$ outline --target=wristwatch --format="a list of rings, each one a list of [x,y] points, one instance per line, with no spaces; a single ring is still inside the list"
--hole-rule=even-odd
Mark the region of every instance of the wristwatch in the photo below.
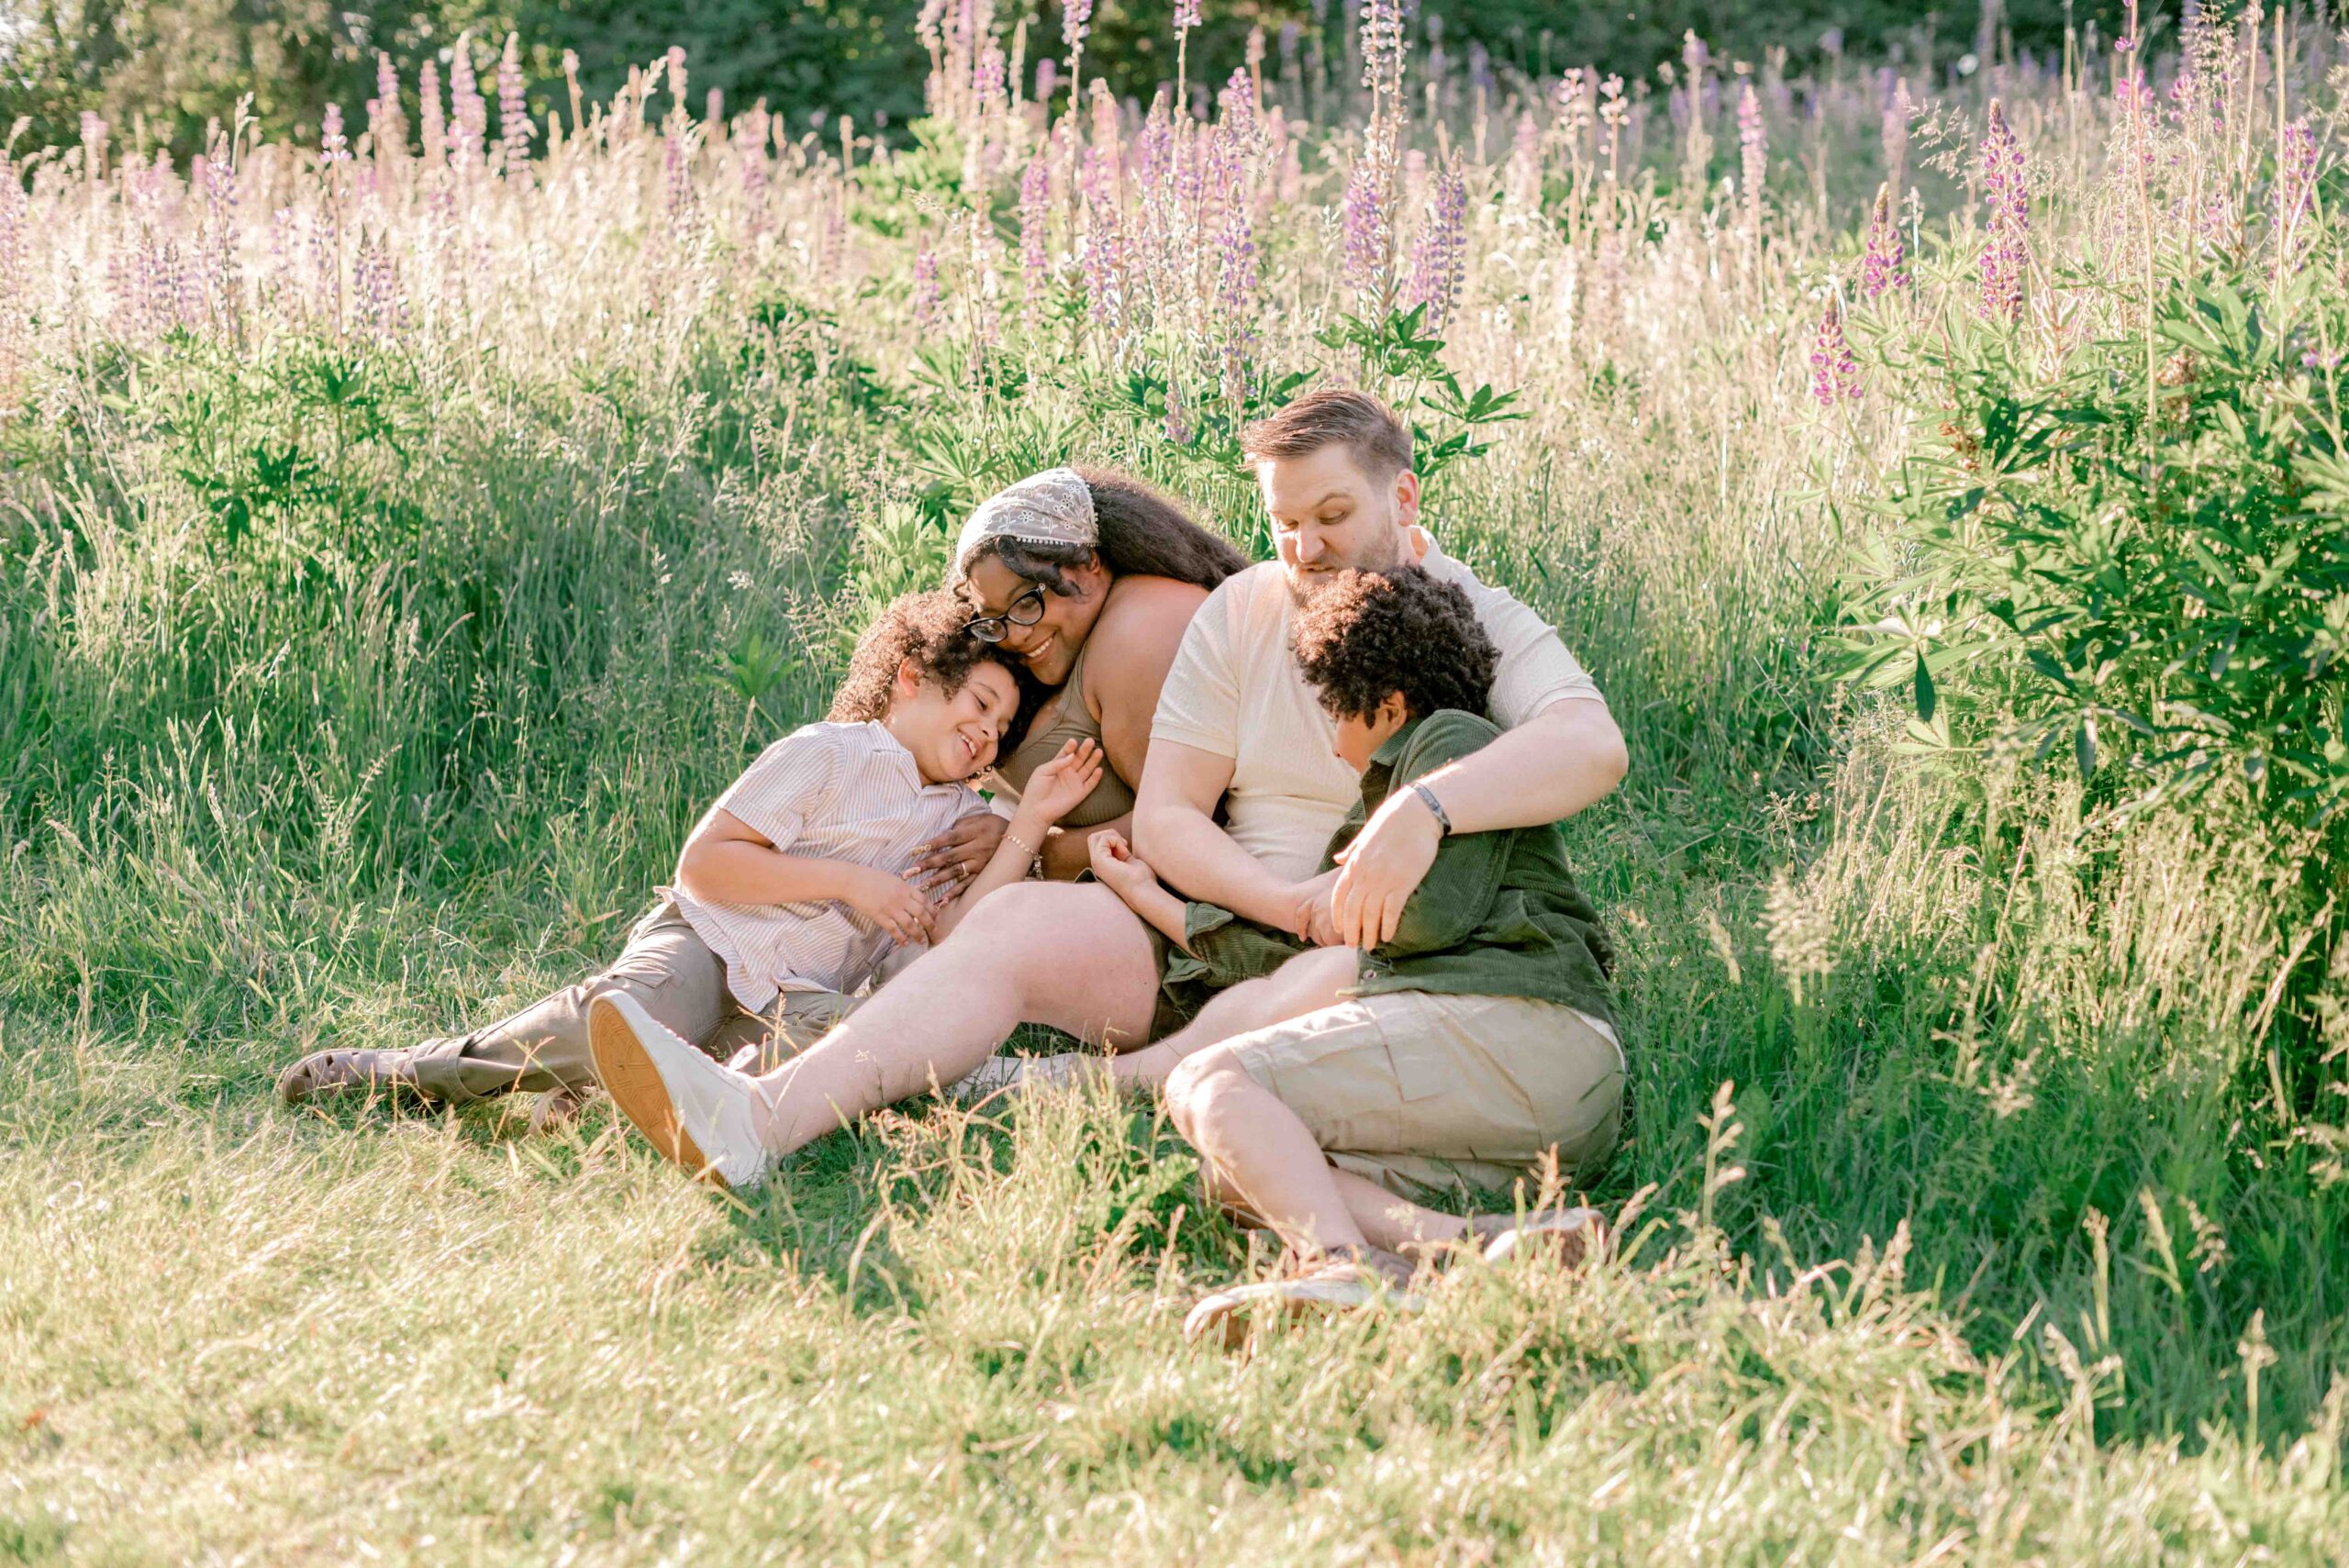
[[[1440,836],[1449,836],[1453,830],[1453,825],[1442,805],[1430,787],[1423,782],[1415,782],[1408,786],[1426,805],[1439,825]]]

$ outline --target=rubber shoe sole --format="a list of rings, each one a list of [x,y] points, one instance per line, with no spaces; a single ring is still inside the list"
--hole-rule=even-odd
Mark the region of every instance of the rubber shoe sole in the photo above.
[[[596,1076],[613,1103],[653,1148],[697,1179],[726,1191],[732,1190],[686,1131],[665,1084],[633,1027],[609,998],[598,997],[589,1007],[590,1052]]]

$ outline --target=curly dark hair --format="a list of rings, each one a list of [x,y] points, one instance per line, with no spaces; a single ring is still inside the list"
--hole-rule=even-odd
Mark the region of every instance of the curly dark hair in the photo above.
[[[1005,539],[991,539],[980,553],[996,555],[1014,573],[1063,597],[1075,592],[1063,571],[1097,556],[1113,575],[1157,575],[1210,589],[1250,564],[1235,546],[1195,522],[1175,500],[1144,481],[1119,471],[1077,467],[1091,494],[1098,528],[1098,545],[1048,544]]]
[[[902,663],[908,660],[950,694],[959,691],[977,664],[993,662],[1018,675],[1023,673],[1013,658],[999,648],[984,643],[964,630],[969,610],[953,591],[941,589],[901,595],[883,609],[859,639],[847,673],[837,691],[828,717],[832,723],[851,723],[882,719],[887,712],[892,686]]]
[[[1486,711],[1499,655],[1461,586],[1437,579],[1417,565],[1403,564],[1380,573],[1357,569],[1341,572],[1297,611],[1292,635],[1297,659],[1325,708],[1337,717],[1367,717],[1390,694],[1400,692],[1414,719],[1446,707],[1481,715]]]

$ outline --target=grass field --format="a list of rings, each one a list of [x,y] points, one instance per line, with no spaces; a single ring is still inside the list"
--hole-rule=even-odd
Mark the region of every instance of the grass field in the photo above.
[[[296,149],[224,131],[205,171],[155,170],[115,128],[0,181],[0,1561],[964,1561],[2326,1562],[2349,1554],[2349,920],[2341,909],[2341,639],[2349,634],[2340,407],[2343,43],[2311,22],[2207,25],[2161,59],[2006,60],[1939,85],[1843,65],[1802,81],[1692,57],[1670,83],[1517,83],[1339,59],[1323,83],[1271,59],[1203,121],[1010,98],[985,41],[946,28],[921,142],[896,150],[696,102],[680,76],[525,139],[458,72],[451,109]],[[689,1186],[602,1110],[548,1138],[494,1113],[285,1112],[273,1075],[320,1043],[404,1044],[574,980],[612,952],[699,809],[773,734],[816,713],[873,605],[937,577],[949,528],[988,490],[1063,457],[1133,467],[1261,554],[1264,525],[1230,432],[1303,374],[1368,383],[1415,415],[1440,538],[1550,616],[1606,690],[1633,757],[1623,791],[1568,826],[1575,869],[1616,935],[1633,1098],[1631,1138],[1591,1196],[1624,1220],[1621,1254],[1588,1275],[1462,1266],[1419,1318],[1300,1327],[1237,1359],[1182,1347],[1189,1301],[1264,1259],[1263,1244],[1201,1213],[1189,1153],[1151,1116],[1073,1095],[977,1118],[920,1101],[813,1145],[750,1205]]]

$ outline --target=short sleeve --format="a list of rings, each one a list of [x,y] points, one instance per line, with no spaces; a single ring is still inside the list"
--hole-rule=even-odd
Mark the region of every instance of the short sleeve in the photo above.
[[[810,725],[770,745],[715,803],[715,809],[726,810],[769,840],[779,850],[785,850],[800,837],[806,820],[829,798],[846,767],[847,733],[840,727]]]
[[[1239,686],[1233,663],[1231,622],[1239,607],[1233,586],[1244,580],[1244,574],[1218,586],[1194,614],[1163,685],[1152,728],[1152,740],[1164,740],[1230,759],[1239,754]]]
[[[1506,590],[1479,584],[1462,572],[1480,621],[1498,651],[1499,660],[1489,699],[1490,716],[1505,728],[1521,725],[1555,702],[1571,698],[1604,701],[1597,684],[1554,631],[1539,615]]]

